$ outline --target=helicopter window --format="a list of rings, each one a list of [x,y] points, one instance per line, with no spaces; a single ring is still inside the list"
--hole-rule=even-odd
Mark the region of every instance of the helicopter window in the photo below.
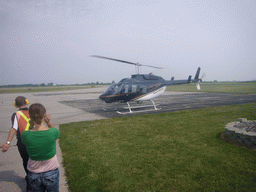
[[[142,93],[147,93],[147,87],[143,87],[142,89]]]
[[[121,84],[122,85],[121,83],[120,85],[118,84],[116,85],[115,86],[115,93],[114,91],[115,94],[120,93],[120,92],[122,88]]]
[[[137,85],[132,85],[132,93],[135,93],[137,88]]]
[[[124,88],[124,93],[128,93],[129,89],[129,85],[125,85]]]
[[[106,93],[114,90],[115,84],[113,84],[109,86],[107,90],[106,89],[104,93]]]
[[[127,80],[129,79],[127,78],[123,78],[125,79],[120,80],[118,84],[123,83]]]
[[[144,75],[144,79],[149,80],[160,80],[160,77],[152,75]]]
[[[115,92],[119,91],[118,90],[118,86],[115,86]]]

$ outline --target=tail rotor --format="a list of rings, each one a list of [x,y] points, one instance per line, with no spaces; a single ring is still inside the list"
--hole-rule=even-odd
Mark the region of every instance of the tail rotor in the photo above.
[[[204,73],[203,74],[200,79],[199,77],[197,83],[196,81],[196,86],[197,90],[201,90],[200,83],[201,81],[202,83],[202,79],[207,75]]]

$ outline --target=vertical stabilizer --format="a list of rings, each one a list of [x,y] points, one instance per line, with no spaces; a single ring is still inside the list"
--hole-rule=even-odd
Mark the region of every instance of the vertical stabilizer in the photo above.
[[[187,84],[188,83],[192,82],[191,81],[191,76],[192,78],[191,74],[188,78]]]
[[[198,67],[196,74],[194,79],[199,79],[200,69],[202,68]]]

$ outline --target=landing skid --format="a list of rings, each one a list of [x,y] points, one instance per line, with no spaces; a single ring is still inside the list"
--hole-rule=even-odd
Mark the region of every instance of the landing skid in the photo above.
[[[130,102],[126,102],[128,106],[129,107],[124,107],[124,109],[129,109],[129,111],[127,112],[123,112],[117,111],[118,114],[123,114],[121,115],[135,113],[145,112],[152,111],[161,110],[161,108],[157,108],[157,106],[154,102],[153,100],[149,100],[152,102],[152,105],[137,106],[131,107],[129,103]],[[152,109],[140,110],[136,111],[132,111],[132,109],[144,108],[148,108],[149,107],[155,107]]]

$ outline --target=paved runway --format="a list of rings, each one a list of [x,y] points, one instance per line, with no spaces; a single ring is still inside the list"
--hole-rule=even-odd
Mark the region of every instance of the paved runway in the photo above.
[[[191,109],[209,107],[227,105],[247,103],[256,102],[256,95],[229,94],[213,93],[197,93],[199,92],[194,93],[176,92],[166,92],[161,96],[153,100],[157,104],[157,108],[161,108],[161,110],[146,112],[147,113],[158,113],[174,111]],[[119,114],[115,112],[117,111],[125,112],[129,110],[123,108],[128,106],[126,103],[112,103],[108,104],[98,99],[84,99],[82,100],[78,100],[60,101],[60,103],[77,108],[83,110],[87,112],[96,114],[106,118],[121,116],[123,116]],[[141,104],[141,106],[145,105],[152,105],[151,101],[146,101]],[[131,106],[140,106],[140,105],[135,102],[130,102]],[[134,111],[139,110],[145,110],[145,107],[140,109],[133,109]],[[133,113],[128,115],[137,115],[143,113]],[[150,107],[146,109],[154,109],[154,107]]]
[[[100,88],[73,90],[69,91],[36,93],[26,93],[22,94],[18,93],[12,94],[0,94],[0,120],[1,124],[0,131],[0,145],[5,143],[11,126],[10,117],[16,110],[13,105],[16,97],[22,95],[28,98],[31,104],[36,102],[41,103],[46,107],[47,113],[51,114],[53,124],[57,127],[61,124],[73,122],[101,119],[119,116],[123,116],[116,113],[117,110],[122,111],[126,105],[125,103],[117,104],[119,103],[107,104],[98,99],[99,95],[105,91],[106,87],[100,87]],[[154,112],[164,112],[213,106],[226,105],[256,102],[256,94],[252,95],[230,94],[202,93],[188,93],[166,92],[163,95],[155,99],[155,102],[161,110]],[[25,173],[22,166],[22,162],[18,152],[17,147],[12,147],[5,153],[0,152],[0,192],[16,192],[25,191]],[[63,192],[67,191],[66,181],[65,179],[63,167],[61,165],[60,170],[60,191]],[[60,164],[62,160],[60,148],[57,145],[57,153]],[[11,144],[16,144],[16,139],[14,139]],[[150,102],[144,102],[143,104],[150,104]],[[131,115],[142,114],[140,113],[135,113]]]

